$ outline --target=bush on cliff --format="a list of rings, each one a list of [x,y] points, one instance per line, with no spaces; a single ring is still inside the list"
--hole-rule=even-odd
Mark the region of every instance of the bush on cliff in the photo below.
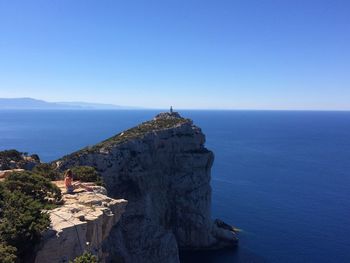
[[[11,169],[11,161],[18,162],[20,162],[22,159],[22,153],[17,151],[18,150],[6,150],[4,151],[0,151],[0,170],[6,170]]]
[[[46,163],[42,163],[37,165],[36,165],[33,170],[33,173],[40,175],[51,180],[52,181],[57,180],[61,180],[63,179],[63,175],[56,170],[55,170],[53,165]]]
[[[95,168],[88,166],[76,166],[71,169],[72,172],[74,177],[74,180],[79,180],[82,182],[93,182],[97,184],[98,185],[102,185],[103,183],[102,178]]]
[[[0,262],[3,263],[11,263],[15,262],[16,258],[16,251],[17,251],[15,247],[10,246],[0,241]]]
[[[36,154],[35,154],[28,156],[28,153],[22,152],[12,149],[13,150],[8,150],[0,151],[0,170],[21,169],[32,169],[35,163],[39,163],[40,159],[38,155]]]
[[[0,262],[29,262],[33,261],[35,253],[35,248],[40,241],[41,235],[49,226],[50,222],[48,214],[42,211],[49,207],[53,202],[61,199],[61,195],[60,190],[47,179],[39,175],[36,175],[29,172],[12,173],[2,182],[0,182]]]
[[[0,151],[0,160],[9,160],[18,161],[22,160],[22,153],[16,150],[12,149],[13,150],[8,150]]]
[[[17,251],[17,255],[19,259],[23,258],[27,255],[33,254],[34,249],[33,247],[40,241],[41,233],[49,226],[50,222],[48,215],[46,213],[42,213],[43,206],[36,200],[34,200],[30,197],[18,191],[11,192],[7,190],[4,193],[4,203],[2,209],[1,207],[2,212],[0,224],[0,237],[10,246],[16,247]]]
[[[70,263],[97,263],[98,261],[97,257],[89,252],[84,252],[83,255],[80,256],[74,259],[74,261],[70,261]]]
[[[21,192],[43,204],[49,204],[56,203],[60,201],[62,197],[60,189],[56,185],[52,184],[50,180],[40,175],[31,172],[25,171],[23,172],[18,172],[12,173],[8,176],[4,182],[6,188],[11,191],[17,191]]]

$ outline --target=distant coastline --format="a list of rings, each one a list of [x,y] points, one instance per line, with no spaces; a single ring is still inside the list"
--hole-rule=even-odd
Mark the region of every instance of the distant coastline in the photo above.
[[[81,102],[49,102],[32,98],[0,98],[0,110],[123,110],[140,109],[144,109],[140,107],[125,106],[110,104],[97,103]]]
[[[50,102],[43,100],[32,98],[26,97],[21,98],[0,98],[0,110],[69,110],[142,110],[165,111],[169,110],[169,107],[144,107],[140,106],[118,105],[104,103],[84,102],[80,101],[62,102]],[[175,110],[190,111],[243,111],[252,112],[256,111],[263,112],[268,112],[272,111],[279,112],[279,111],[284,112],[350,112],[350,109],[293,109],[283,108],[279,109],[251,108],[190,108],[176,107]]]

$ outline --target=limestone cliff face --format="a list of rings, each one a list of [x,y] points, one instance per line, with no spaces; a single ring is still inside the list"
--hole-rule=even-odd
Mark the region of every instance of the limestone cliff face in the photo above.
[[[159,115],[153,120],[126,131],[96,145],[72,154],[61,159],[57,163],[62,170],[78,165],[85,165],[94,166],[102,175],[110,197],[128,199],[128,206],[120,221],[112,230],[104,248],[110,255],[110,259],[128,262],[179,262],[178,255],[178,249],[206,249],[219,248],[236,245],[237,239],[233,231],[211,221],[211,200],[210,173],[214,158],[213,153],[204,147],[205,137],[200,128],[196,127],[191,120],[182,118],[176,113],[168,114],[164,113]]]
[[[64,205],[52,210],[48,211],[51,222],[51,227],[44,234],[41,246],[38,251],[35,261],[37,263],[66,263],[81,255],[85,251],[89,251],[98,256],[103,262],[108,255],[102,251],[102,247],[104,243],[108,238],[113,226],[115,226],[125,209],[128,201],[121,199],[117,200],[107,197],[103,188],[96,186],[94,192],[80,191],[73,194],[63,194]],[[59,182],[58,186],[64,191],[64,187],[63,182]]]

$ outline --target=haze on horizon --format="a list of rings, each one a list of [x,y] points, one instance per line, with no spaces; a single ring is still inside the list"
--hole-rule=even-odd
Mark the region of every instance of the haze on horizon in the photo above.
[[[155,108],[166,108],[173,104],[176,108],[217,109],[243,109],[350,110],[350,2],[337,0],[253,1],[202,1],[198,0],[170,1],[122,1],[46,0],[31,1],[5,0],[0,2],[0,98],[29,97],[51,101],[80,101]]]

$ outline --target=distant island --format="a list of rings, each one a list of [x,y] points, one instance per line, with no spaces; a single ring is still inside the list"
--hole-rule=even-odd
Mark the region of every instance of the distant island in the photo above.
[[[124,106],[109,104],[96,103],[82,102],[49,102],[32,98],[0,98],[0,109],[9,109],[14,110],[18,109],[47,110],[112,110],[135,109],[142,109],[138,107]]]

